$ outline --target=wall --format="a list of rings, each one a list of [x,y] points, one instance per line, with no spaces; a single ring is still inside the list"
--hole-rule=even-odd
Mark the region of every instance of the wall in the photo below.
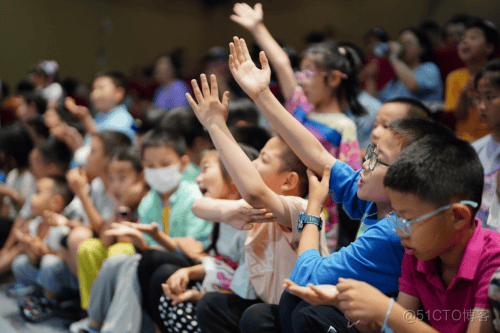
[[[0,0],[0,28],[2,32],[2,49],[0,53],[0,77],[13,85],[26,75],[31,65],[40,59],[57,59],[60,65],[61,76],[72,75],[88,83],[97,71],[104,68],[111,68],[129,72],[132,68],[150,63],[159,53],[168,52],[177,47],[185,48],[186,73],[192,74],[196,73],[200,59],[211,46],[227,44],[235,34],[249,39],[249,34],[228,19],[232,9],[231,3],[214,9],[204,8],[200,0],[167,1],[162,0]],[[428,5],[427,1],[375,0],[274,0],[264,4],[265,23],[276,38],[299,49],[304,47],[303,39],[306,33],[312,30],[330,29],[337,39],[360,42],[365,30],[376,25],[383,26],[394,36],[405,26],[418,23]],[[442,0],[433,12],[434,18],[443,23],[453,12],[464,11],[493,20],[497,19],[500,11],[500,1],[492,0],[473,1],[469,0]],[[106,17],[111,24],[111,31],[107,31],[101,24]],[[98,64],[101,55],[106,55],[106,64]]]

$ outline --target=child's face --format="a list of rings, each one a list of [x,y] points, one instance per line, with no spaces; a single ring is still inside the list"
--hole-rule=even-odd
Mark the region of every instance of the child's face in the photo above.
[[[481,118],[484,123],[488,126],[496,128],[500,127],[500,87],[491,83],[487,77],[482,77],[478,82],[477,90],[478,96],[478,101],[477,107]]]
[[[95,79],[92,86],[92,90],[90,96],[91,101],[96,110],[103,112],[107,112],[119,105],[121,101],[124,97],[124,92],[123,88],[118,88],[110,77],[103,76]]]
[[[167,57],[162,57],[157,60],[157,61],[155,65],[154,74],[157,81],[161,83],[170,81],[173,77],[173,70],[170,61]]]
[[[200,164],[200,173],[196,179],[198,185],[202,194],[204,196],[216,199],[226,199],[229,191],[229,189],[225,179],[224,179],[218,155],[216,151],[212,150],[205,153],[202,158]]]
[[[53,165],[47,164],[44,159],[40,151],[36,147],[29,153],[29,167],[30,171],[35,177],[39,179],[53,174],[54,170]]]
[[[108,170],[108,182],[109,190],[106,192],[110,193],[119,203],[121,200],[123,195],[126,194],[128,189],[139,181],[141,180],[141,175],[133,166],[132,162],[128,161],[121,161],[114,159],[109,163]]]
[[[325,75],[316,75],[325,71],[318,67],[315,62],[314,59],[318,57],[322,57],[322,55],[313,55],[309,54],[304,57],[300,65],[300,72],[309,71],[317,74],[309,79],[299,80],[299,84],[302,88],[305,96],[308,102],[316,106],[327,98],[331,98],[332,94],[332,89],[325,82]]]
[[[469,62],[473,60],[487,58],[492,51],[493,51],[491,45],[488,45],[485,36],[483,32],[480,28],[470,28],[465,32],[458,45],[458,53],[461,60],[465,62]]]
[[[106,173],[108,165],[108,158],[105,154],[105,150],[103,141],[97,136],[91,136],[91,149],[89,154],[87,158],[86,168],[87,174],[90,180],[95,179],[93,178],[99,177]]]
[[[363,163],[363,170],[361,173],[361,178],[358,182],[358,189],[357,194],[360,199],[377,203],[389,203],[389,198],[383,184],[383,180],[389,167],[378,163],[372,172],[369,168],[369,162],[368,160]],[[399,141],[392,132],[386,130],[385,132],[379,141],[374,152],[378,155],[378,160],[389,165],[390,165],[401,152]]]
[[[443,255],[449,252],[455,234],[453,226],[453,214],[451,214],[449,209],[418,222],[411,225],[411,235],[407,236],[399,229],[398,234],[401,238],[402,245],[413,255],[421,260],[427,261]],[[398,192],[388,188],[387,191],[395,214],[407,220],[411,220],[432,212],[439,208],[431,203],[423,201],[414,194]]]
[[[401,35],[401,40],[405,48],[404,59],[406,63],[411,63],[420,58],[421,54],[423,53],[423,49],[417,37],[413,32],[409,31],[404,31]]]
[[[386,129],[390,123],[396,120],[404,118],[407,116],[407,108],[404,104],[400,103],[385,103],[379,110],[376,117],[375,126],[371,134],[371,141],[372,145],[377,145],[379,140],[386,131]],[[360,148],[366,148],[365,146]]]
[[[272,137],[266,144],[261,151],[257,159],[253,160],[253,163],[266,185],[277,194],[283,194],[282,186],[285,182],[287,178],[288,172],[284,172],[280,171],[282,167],[282,159],[281,157],[285,149],[289,148],[277,137]]]
[[[173,147],[169,146],[151,146],[144,149],[143,158],[143,167],[145,168],[158,169],[171,166],[176,164],[180,162],[181,158],[177,153]]]
[[[43,211],[46,210],[54,211],[54,197],[55,197],[53,192],[54,184],[52,179],[43,177],[38,180],[36,186],[36,193],[32,195],[30,205],[31,211],[34,216],[42,216]]]

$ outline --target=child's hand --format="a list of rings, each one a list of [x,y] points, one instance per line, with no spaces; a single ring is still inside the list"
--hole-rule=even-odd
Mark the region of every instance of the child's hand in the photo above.
[[[167,296],[172,299],[172,305],[177,305],[184,302],[191,301],[199,301],[204,294],[200,291],[196,289],[190,289],[178,295],[172,293],[168,285],[166,284],[162,284],[163,290],[166,296]]]
[[[179,295],[185,291],[190,281],[188,268],[181,268],[169,277],[165,284],[161,284],[164,290],[165,292],[165,287],[163,287],[165,285],[167,285],[169,289],[168,289],[172,294]]]
[[[247,95],[254,100],[263,92],[269,89],[271,70],[266,56],[264,52],[260,52],[259,56],[262,69],[258,69],[251,58],[246,44],[244,40],[237,37],[233,37],[234,43],[229,43],[230,49],[229,67],[234,78]]]
[[[74,99],[70,97],[66,97],[65,100],[64,105],[67,110],[77,119],[82,122],[86,117],[91,116],[89,109],[87,107],[81,106],[76,104]]]
[[[261,23],[263,22],[263,16],[262,5],[258,2],[252,9],[248,4],[244,3],[236,3],[233,8],[234,14],[230,16],[230,19],[239,24],[247,30],[251,32]]]
[[[69,220],[64,216],[60,214],[46,210],[43,213],[43,217],[45,222],[49,225],[54,227],[63,226],[68,226],[69,224]]]
[[[104,236],[110,237],[129,236],[133,238],[139,239],[143,238],[141,232],[136,229],[123,224],[124,223],[111,223],[110,227],[111,228],[104,231]]]
[[[49,129],[58,125],[61,123],[61,119],[59,115],[55,109],[49,108],[48,108],[43,115],[44,121],[44,123]]]
[[[317,214],[321,213],[321,208],[328,195],[331,166],[325,166],[322,177],[321,182],[311,169],[307,169],[307,173],[309,182],[309,191],[308,208],[311,207],[314,212],[309,213]]]
[[[374,287],[364,282],[351,279],[345,279],[339,278],[339,282],[336,286],[340,295],[337,296],[338,307],[352,322],[361,321],[366,321],[373,322],[383,320],[386,314],[391,299]]]
[[[67,181],[68,181],[68,185],[75,195],[80,195],[84,190],[85,192],[85,187],[88,182],[88,178],[85,170],[81,168],[74,168],[69,171],[66,175]]]
[[[186,92],[186,98],[193,109],[197,117],[204,126],[207,127],[217,121],[221,121],[225,123],[227,119],[229,110],[229,92],[226,91],[223,95],[222,102],[219,101],[219,98],[217,82],[215,75],[210,75],[211,85],[211,90],[209,87],[206,76],[205,74],[201,74],[200,77],[202,92],[194,78],[191,82],[194,94],[198,103],[196,103],[190,94]]]
[[[336,300],[338,293],[336,286],[330,285],[319,285],[317,286],[310,284],[306,287],[299,286],[289,279],[284,279],[283,287],[293,294],[301,298],[307,302],[312,305],[335,305]]]
[[[262,223],[277,222],[272,213],[268,213],[265,208],[258,209],[254,208],[245,201],[243,200],[237,200],[238,206],[227,210],[223,217],[224,222],[229,225],[236,229],[241,230],[251,230],[253,227],[252,223]]]
[[[137,230],[146,234],[154,238],[154,236],[158,235],[160,231],[159,226],[157,222],[153,222],[149,224],[145,224],[133,222],[120,222],[120,224]]]

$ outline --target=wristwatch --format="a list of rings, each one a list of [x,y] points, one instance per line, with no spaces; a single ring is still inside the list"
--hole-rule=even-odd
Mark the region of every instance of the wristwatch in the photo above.
[[[300,212],[299,214],[298,225],[298,230],[300,233],[303,229],[305,224],[315,224],[318,228],[320,232],[322,229],[322,221],[321,217],[316,216],[308,214],[304,212]]]

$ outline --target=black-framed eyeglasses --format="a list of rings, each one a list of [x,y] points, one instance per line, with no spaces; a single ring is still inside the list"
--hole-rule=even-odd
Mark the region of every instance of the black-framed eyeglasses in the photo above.
[[[371,144],[370,144],[367,149],[365,156],[365,160],[370,162],[369,163],[369,168],[372,172],[376,168],[377,164],[380,164],[389,167],[390,165],[379,160],[377,155],[374,150],[375,150],[375,146]]]

